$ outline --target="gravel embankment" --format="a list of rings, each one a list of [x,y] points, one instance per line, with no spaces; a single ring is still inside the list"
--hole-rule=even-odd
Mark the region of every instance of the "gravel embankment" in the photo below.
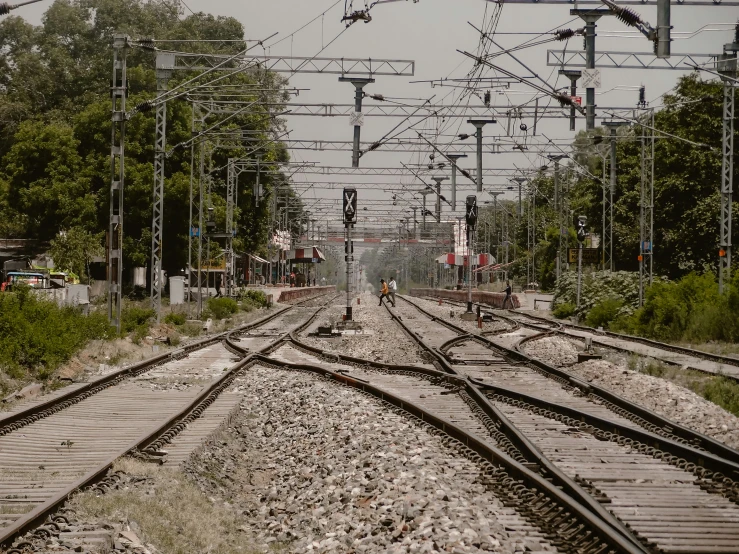
[[[189,460],[187,471],[209,493],[245,515],[249,523],[241,529],[253,544],[294,552],[515,552],[547,550],[553,547],[511,530],[522,525],[516,514],[476,481],[478,470],[471,462],[454,454],[436,437],[365,395],[307,374],[256,367],[234,383],[245,396],[240,413],[214,447]]]
[[[608,389],[628,399],[638,403],[680,424],[705,434],[734,448],[739,448],[739,418],[693,392],[670,381],[636,372],[603,360],[595,360],[571,366],[568,371],[579,377]]]
[[[326,350],[373,361],[396,364],[409,363],[420,363],[422,359],[422,352],[416,343],[410,339],[394,321],[384,306],[379,306],[378,296],[365,292],[360,296],[361,304],[353,306],[353,319],[362,325],[363,329],[372,333],[365,335],[352,335],[327,339],[305,336],[300,337],[301,342]],[[318,323],[337,323],[345,312],[345,306],[342,299],[337,299],[338,304],[330,306],[318,317]]]
[[[540,339],[527,342],[522,345],[522,350],[528,355],[537,359],[544,361],[557,367],[568,366],[577,363],[578,357],[578,352],[583,350],[577,347],[574,342],[561,336],[547,336]]]

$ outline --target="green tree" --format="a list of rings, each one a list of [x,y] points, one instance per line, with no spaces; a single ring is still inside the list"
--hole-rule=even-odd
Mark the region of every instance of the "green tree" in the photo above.
[[[54,261],[57,268],[64,270],[70,270],[81,277],[87,277],[87,282],[90,283],[90,264],[95,258],[103,256],[105,252],[102,242],[104,237],[104,233],[93,234],[82,228],[74,227],[67,231],[60,232],[58,236],[51,241],[49,252]]]

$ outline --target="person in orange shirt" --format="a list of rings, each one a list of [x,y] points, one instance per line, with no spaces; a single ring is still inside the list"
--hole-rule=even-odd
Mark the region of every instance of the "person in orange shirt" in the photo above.
[[[384,279],[381,279],[381,292],[379,305],[381,306],[382,304],[383,298],[388,298],[388,295],[389,291],[388,286]]]

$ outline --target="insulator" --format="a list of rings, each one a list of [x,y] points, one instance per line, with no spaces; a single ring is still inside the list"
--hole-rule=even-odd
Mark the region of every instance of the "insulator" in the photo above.
[[[385,99],[383,95],[381,94],[375,94],[370,96],[372,99],[380,101],[384,101]]]
[[[566,40],[574,36],[577,33],[571,29],[559,29],[554,34],[556,40],[561,41]]]
[[[155,108],[155,104],[153,100],[147,100],[141,103],[140,103],[135,107],[135,111],[142,113],[150,111]]]
[[[10,10],[11,9],[9,4],[5,2],[1,2],[3,3],[0,3],[0,15],[5,15],[9,14]]]
[[[137,40],[136,43],[140,48],[153,50],[157,47],[155,47],[154,39],[149,37],[145,37]]]
[[[646,95],[645,86],[641,86],[639,90],[639,105],[646,105]]]
[[[642,21],[640,17],[637,13],[630,9],[622,6],[612,8],[612,9],[619,20],[620,19],[624,23],[630,26],[638,26]]]
[[[573,104],[572,99],[568,96],[563,94],[559,94],[556,96],[556,100],[560,103],[560,105],[564,107],[566,106],[570,106]]]

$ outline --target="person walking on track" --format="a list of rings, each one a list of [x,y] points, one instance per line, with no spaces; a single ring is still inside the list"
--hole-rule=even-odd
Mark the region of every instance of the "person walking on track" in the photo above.
[[[391,278],[391,280],[389,283],[389,296],[392,302],[394,308],[396,303],[395,299],[395,295],[397,290],[397,284],[394,278]]]
[[[381,306],[383,302],[383,298],[387,298],[389,293],[388,286],[384,279],[381,279],[381,289],[380,300],[379,305]]]
[[[507,281],[506,284],[505,293],[506,295],[503,304],[502,308],[506,310],[506,306],[510,303],[510,308],[513,309],[514,307],[511,294],[512,293],[512,289],[509,281]]]

